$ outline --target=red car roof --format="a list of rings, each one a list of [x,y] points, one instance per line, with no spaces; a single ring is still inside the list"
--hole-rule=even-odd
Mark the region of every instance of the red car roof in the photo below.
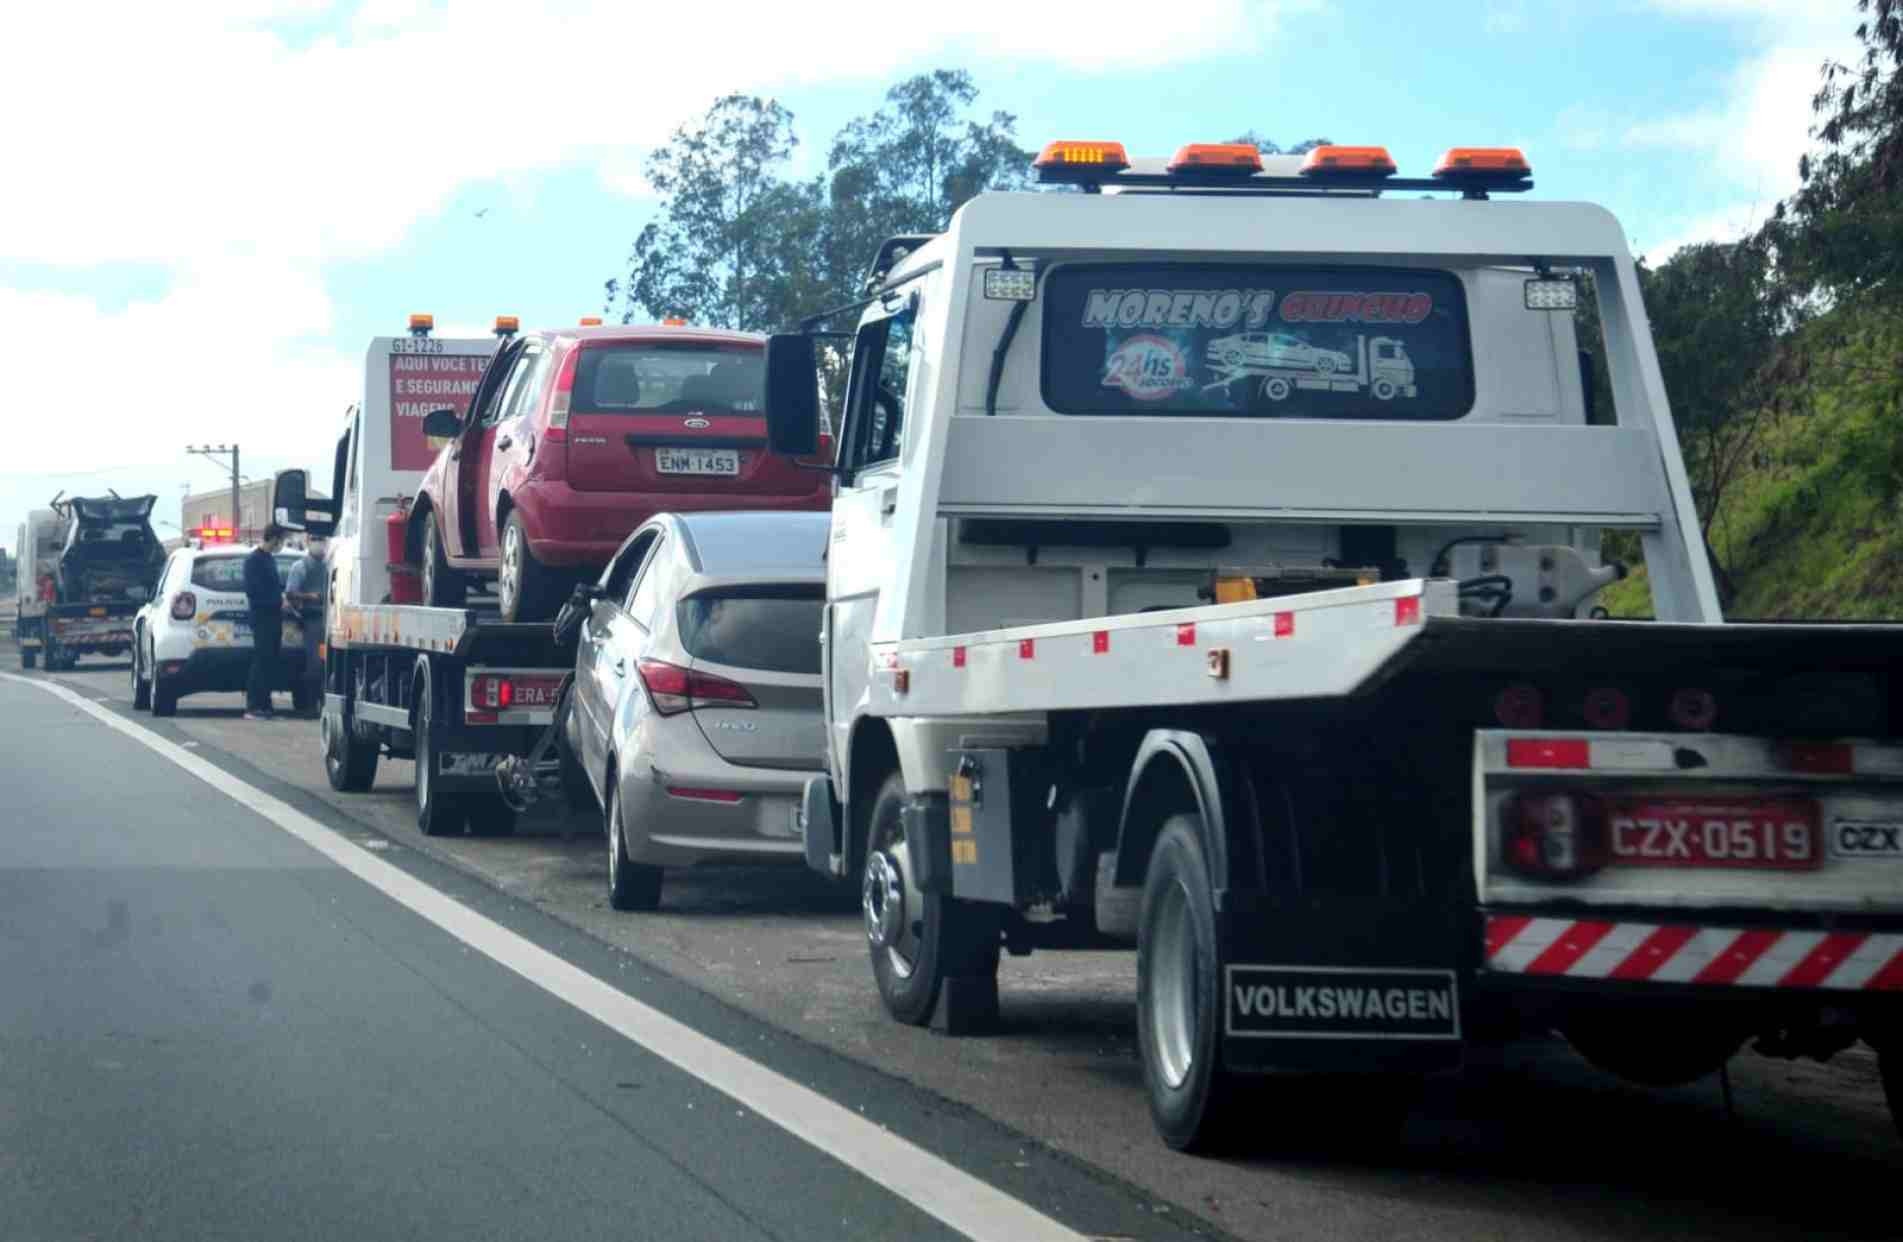
[[[747,344],[764,346],[765,335],[712,328],[650,325],[609,325],[585,327],[535,329],[532,334],[547,338],[567,337],[586,342],[634,342],[654,344],[675,341],[703,344]]]

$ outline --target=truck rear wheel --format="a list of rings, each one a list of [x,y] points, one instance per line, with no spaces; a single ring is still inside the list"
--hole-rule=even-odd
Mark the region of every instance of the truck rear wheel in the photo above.
[[[358,740],[350,711],[346,708],[340,721],[334,723],[330,712],[324,712],[319,720],[327,780],[335,791],[356,793],[365,792],[372,788],[380,756],[380,744],[374,741],[366,742]]]
[[[32,670],[36,667],[38,660],[38,650],[23,648],[20,653],[21,666],[23,670]]]
[[[462,835],[468,824],[469,799],[467,795],[440,790],[435,755],[441,738],[438,734],[438,707],[433,679],[426,672],[417,699],[417,713],[414,731],[415,778],[418,828],[426,836]]]
[[[1575,1020],[1561,1028],[1568,1042],[1585,1060],[1602,1070],[1636,1084],[1653,1087],[1668,1087],[1686,1084],[1718,1071],[1743,1043],[1743,1035],[1669,1014],[1626,1014],[1600,1019]]]
[[[1179,813],[1166,819],[1148,865],[1139,925],[1138,976],[1138,1034],[1142,1065],[1153,1121],[1168,1146],[1183,1151],[1207,1151],[1228,1137],[1235,1092],[1220,1064],[1221,990],[1222,965],[1216,938],[1212,891],[1199,816]]]
[[[1878,1050],[1879,1067],[1886,1100],[1893,1123],[1903,1135],[1903,1044],[1891,1044]]]
[[[920,891],[901,815],[906,793],[901,773],[890,773],[877,795],[869,818],[862,876],[862,904],[874,976],[886,1008],[898,1021],[921,1026],[930,1021],[946,978],[993,979],[999,965],[1001,928],[997,911],[986,905]]]

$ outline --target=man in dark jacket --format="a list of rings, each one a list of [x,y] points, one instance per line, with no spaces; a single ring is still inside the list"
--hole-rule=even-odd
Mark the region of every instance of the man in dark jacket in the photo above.
[[[282,633],[283,587],[274,558],[287,531],[272,522],[266,527],[262,541],[245,559],[243,576],[253,638],[253,657],[250,671],[245,718],[251,720],[268,720],[273,717],[272,690],[279,678],[280,652]]]

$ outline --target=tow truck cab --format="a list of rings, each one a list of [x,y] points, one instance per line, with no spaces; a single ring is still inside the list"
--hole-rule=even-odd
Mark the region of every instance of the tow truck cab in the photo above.
[[[1402,179],[1379,148],[1330,148],[1287,160],[1232,147],[1186,147],[1171,161],[1130,160],[1117,143],[1052,143],[1037,169],[1083,193],[978,195],[935,237],[888,242],[851,331],[823,626],[830,770],[805,799],[808,862],[861,883],[874,976],[895,1017],[953,1025],[995,1011],[997,951],[1108,938],[1139,941],[1139,1028],[1153,1115],[1170,1143],[1195,1147],[1219,1129],[1226,1075],[1265,1068],[1418,1069],[1452,1063],[1467,1043],[1557,1025],[1598,1063],[1649,1082],[1710,1070],[1752,1034],[1790,1055],[1895,1039],[1903,979],[1903,854],[1881,853],[1903,830],[1903,760],[1893,691],[1903,632],[1894,627],[1724,626],[1623,231],[1592,204],[1508,201],[1533,183],[1518,151],[1455,149],[1430,178]],[[789,333],[769,341],[767,405],[776,452],[808,453],[817,445],[816,336]],[[1599,554],[1607,530],[1637,537],[1657,617],[1653,625],[1595,620],[1596,594],[1626,572]],[[1301,368],[1212,344],[1249,332],[1288,334],[1310,349]],[[1603,339],[1581,341],[1575,309],[1593,298]],[[1867,824],[1873,853],[1832,844]]]

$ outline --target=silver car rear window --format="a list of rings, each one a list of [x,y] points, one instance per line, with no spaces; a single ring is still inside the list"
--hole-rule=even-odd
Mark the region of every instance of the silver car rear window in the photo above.
[[[823,587],[816,584],[734,588],[690,596],[677,606],[682,645],[695,659],[740,668],[783,673],[817,675],[822,671],[818,638],[823,606]]]

